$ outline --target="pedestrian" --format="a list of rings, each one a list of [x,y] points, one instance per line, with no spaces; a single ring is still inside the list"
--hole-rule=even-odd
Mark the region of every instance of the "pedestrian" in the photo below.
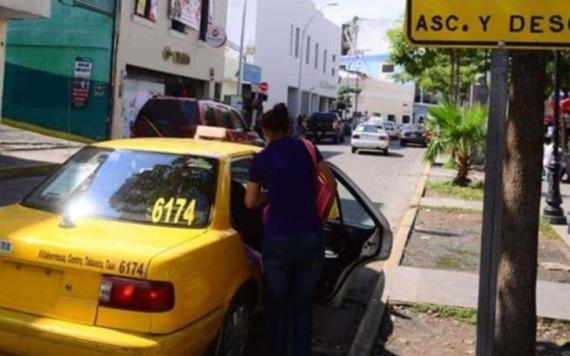
[[[322,223],[318,212],[316,178],[317,170],[327,177],[329,191],[336,192],[336,181],[317,148],[307,141],[292,138],[288,111],[285,104],[279,104],[262,116],[261,123],[268,144],[266,148],[255,157],[252,166],[245,201],[247,208],[254,208],[268,204],[265,220],[265,234],[262,246],[266,300],[267,332],[271,356],[285,356],[291,347],[295,356],[309,356],[311,352],[312,334],[312,302],[324,263],[325,252],[322,229]],[[290,328],[287,322],[292,319],[292,337],[287,337]],[[316,159],[313,159],[311,152],[315,153]]]

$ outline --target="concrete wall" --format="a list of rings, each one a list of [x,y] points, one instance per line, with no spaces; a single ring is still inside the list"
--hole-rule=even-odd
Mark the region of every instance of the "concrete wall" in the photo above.
[[[118,29],[119,35],[115,73],[115,80],[117,84],[115,88],[112,133],[112,138],[123,137],[124,125],[122,117],[123,105],[121,94],[121,85],[124,81],[128,65],[166,74],[206,81],[212,83],[209,87],[209,96],[213,96],[214,83],[221,83],[223,79],[224,55],[224,48],[215,49],[199,39],[199,31],[189,28],[187,34],[182,34],[171,29],[171,20],[169,14],[170,1],[159,0],[156,23],[134,15],[135,0],[121,0],[120,5],[120,13],[118,21]],[[187,53],[191,59],[190,65],[177,64],[163,58],[163,51],[167,46],[173,51]],[[226,22],[227,6],[227,0],[215,0],[214,13],[214,24],[223,26]]]
[[[330,98],[337,98],[338,69],[340,61],[341,41],[341,29],[318,13],[313,2],[309,0],[260,0],[257,6],[255,52],[255,63],[263,68],[263,80],[269,83],[270,87],[269,99],[266,107],[270,107],[276,103],[282,102],[289,103],[292,115],[297,115],[296,109],[297,101],[295,91],[289,88],[298,88],[299,59],[295,55],[295,35],[297,27],[301,33],[304,26],[312,16],[317,15],[307,30],[307,37],[311,37],[309,65],[305,61],[307,40],[304,44],[303,73],[302,87],[308,98],[308,94],[313,88],[313,94]],[[319,51],[317,68],[315,68],[315,43],[319,43]],[[323,74],[323,58],[325,49],[327,53],[327,69]],[[304,100],[305,106],[304,111],[308,111],[308,100]],[[333,63],[332,59],[333,55],[337,58]],[[294,27],[291,35],[291,26]],[[334,67],[334,76],[332,71]]]
[[[51,0],[0,0],[0,19],[6,20],[13,19],[20,19],[41,17],[45,18],[50,17],[51,11]]]

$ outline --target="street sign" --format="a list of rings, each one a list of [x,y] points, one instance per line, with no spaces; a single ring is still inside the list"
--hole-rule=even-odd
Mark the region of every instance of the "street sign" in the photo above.
[[[412,44],[427,46],[456,47],[496,47],[519,48],[559,48],[570,47],[570,2],[557,0],[500,0],[408,0],[406,23],[408,39]]]
[[[211,47],[215,48],[219,48],[225,45],[227,41],[227,35],[225,29],[219,26],[215,26],[211,25],[208,29],[206,36],[206,41]]]
[[[261,82],[261,83],[254,85],[252,85],[252,91],[258,93],[266,95],[269,93],[269,84],[266,82]]]

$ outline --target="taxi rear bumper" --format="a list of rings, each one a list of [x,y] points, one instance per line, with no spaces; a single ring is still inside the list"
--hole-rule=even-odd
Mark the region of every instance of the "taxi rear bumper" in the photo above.
[[[217,330],[223,319],[223,312],[221,308],[214,311],[203,318],[177,331],[167,335],[147,335],[56,320],[8,310],[0,308],[0,352],[25,355],[39,354],[46,355],[101,355],[105,354],[122,355],[192,355],[204,353],[217,334]]]

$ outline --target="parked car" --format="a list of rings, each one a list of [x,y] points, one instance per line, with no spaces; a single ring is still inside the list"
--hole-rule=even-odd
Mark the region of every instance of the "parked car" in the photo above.
[[[384,126],[389,135],[390,139],[394,139],[396,140],[400,138],[401,136],[401,134],[397,127],[395,123],[390,121],[384,121]]]
[[[324,112],[322,113],[315,113],[311,115],[307,122],[307,128],[305,134],[306,138],[310,139],[316,142],[319,142],[324,139],[332,139],[333,143],[337,144],[340,143],[345,142],[345,123],[336,112]]]
[[[389,153],[390,139],[388,134],[385,129],[383,124],[379,123],[373,124],[368,123],[366,124],[361,124],[354,130],[351,141],[352,153],[357,153],[358,150],[380,150],[387,154]]]
[[[404,147],[410,144],[421,145],[419,146],[427,147],[427,142],[426,137],[424,133],[418,126],[412,125],[404,125],[402,128],[400,143],[401,146]]]
[[[156,137],[193,138],[198,126],[205,126],[218,127],[227,129],[228,140],[232,142],[251,144],[262,146],[263,142],[257,133],[249,128],[239,113],[230,106],[212,100],[168,97],[154,97],[145,104],[137,116],[131,128],[132,138]]]
[[[259,149],[250,145],[172,138],[149,138],[96,143],[81,150],[44,181],[19,204],[0,208],[0,353],[35,355],[107,355],[114,354],[199,355],[211,348],[216,355],[241,355],[247,339],[252,313],[262,296],[260,246],[263,231],[262,210],[247,210],[244,204],[245,187],[254,155]],[[335,303],[342,299],[352,277],[371,261],[388,259],[393,238],[389,224],[375,206],[347,175],[335,166],[330,165],[339,185],[339,193],[325,227],[326,258],[316,297],[319,303]]]

